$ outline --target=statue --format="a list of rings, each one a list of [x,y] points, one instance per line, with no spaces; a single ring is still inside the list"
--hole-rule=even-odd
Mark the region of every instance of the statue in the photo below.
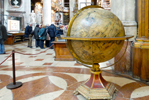
[[[32,9],[32,13],[30,15],[30,23],[36,23],[36,16],[33,10]]]
[[[41,13],[37,11],[36,18],[36,22],[37,24],[41,24],[41,20],[42,14]]]
[[[57,23],[61,23],[61,14],[59,13],[55,13],[55,22]]]

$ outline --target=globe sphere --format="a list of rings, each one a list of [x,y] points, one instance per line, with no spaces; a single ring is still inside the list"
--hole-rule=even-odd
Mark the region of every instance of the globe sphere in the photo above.
[[[121,49],[124,43],[124,40],[109,40],[111,39],[104,41],[93,41],[83,40],[83,38],[107,38],[107,37],[111,38],[116,37],[120,37],[125,36],[125,33],[123,25],[117,16],[116,16],[111,12],[103,9],[97,6],[89,6],[82,9],[74,16],[70,22],[68,31],[67,36],[79,38],[82,38],[82,40],[67,40],[68,46],[69,49],[74,58],[80,62],[85,63],[83,64],[88,64],[93,65],[91,64],[103,62],[109,60],[115,56]]]

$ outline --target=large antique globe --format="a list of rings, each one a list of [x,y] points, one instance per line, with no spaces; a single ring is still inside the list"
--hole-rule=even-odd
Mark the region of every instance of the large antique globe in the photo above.
[[[117,37],[124,37],[125,35],[124,28],[121,22],[118,17],[113,14],[112,12],[105,10],[98,6],[89,6],[85,7],[76,13],[76,14],[72,19],[69,24],[68,32],[67,35],[70,39],[67,40],[68,47],[71,53],[76,60],[85,64],[93,65],[94,63],[98,63],[103,62],[109,60],[115,56],[121,49],[123,45],[124,41],[124,39],[122,40],[116,40]],[[104,39],[104,38],[109,38],[105,40]]]
[[[87,64],[92,65],[91,70],[91,77],[85,82],[78,87],[74,93],[75,95],[79,93],[89,100],[92,99],[96,99],[94,100],[101,99],[111,99],[116,89],[114,85],[114,84],[108,82],[103,78],[101,73],[102,71],[99,67],[98,63],[103,62],[109,60],[115,56],[121,49],[124,43],[125,38],[126,39],[131,38],[131,36],[125,36],[124,28],[120,20],[111,12],[103,9],[99,6],[91,5],[93,6],[88,6],[83,8],[76,13],[71,20],[69,24],[67,35],[68,36],[63,38],[67,40],[67,44],[70,51],[70,52],[76,60],[84,64]]]

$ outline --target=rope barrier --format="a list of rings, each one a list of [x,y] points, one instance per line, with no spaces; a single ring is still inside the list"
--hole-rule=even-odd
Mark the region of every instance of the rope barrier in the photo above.
[[[38,52],[40,53],[32,54],[26,54],[21,52],[15,51],[16,53],[24,55],[37,55],[45,52],[53,46],[53,43],[51,46],[44,51]]]
[[[12,54],[13,53],[11,53],[5,60],[0,63],[1,66]]]
[[[22,82],[16,82],[15,71],[15,53],[17,53],[25,55],[37,55],[45,52],[53,46],[53,43],[50,47],[45,50],[35,54],[27,54],[15,51],[16,50],[12,50],[12,52],[5,60],[0,63],[1,66],[11,55],[12,57],[12,63],[13,77],[13,83],[11,83],[6,86],[8,90],[9,89],[14,89],[22,86]]]
[[[40,53],[32,54],[27,54],[16,51],[12,51],[12,53],[4,60],[0,63],[1,66],[9,57],[11,57],[12,54],[15,53],[26,55],[37,55],[45,52],[53,46],[53,43],[51,46],[44,51],[38,52]]]

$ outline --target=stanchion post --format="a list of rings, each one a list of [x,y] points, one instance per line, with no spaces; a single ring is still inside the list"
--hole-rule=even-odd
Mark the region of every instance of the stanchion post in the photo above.
[[[13,84],[15,85],[16,84],[15,71],[15,50],[13,50],[12,53],[12,60],[13,72]]]
[[[22,86],[22,82],[16,82],[15,71],[15,50],[13,50],[12,53],[12,63],[13,77],[13,83],[8,84],[6,87],[9,89],[14,89]]]

